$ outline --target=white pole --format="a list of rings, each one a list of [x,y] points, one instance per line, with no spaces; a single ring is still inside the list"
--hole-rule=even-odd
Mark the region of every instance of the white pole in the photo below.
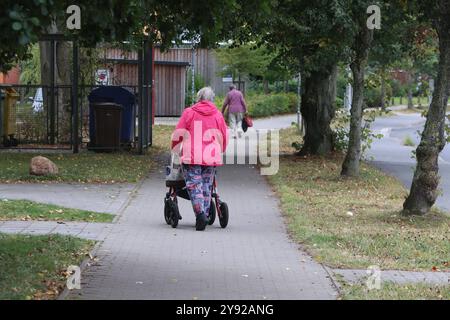
[[[352,105],[353,91],[352,84],[349,82],[348,81],[346,88],[346,90],[344,100],[344,106],[347,110],[351,110]],[[347,67],[347,71],[350,78],[352,76],[351,71],[349,67]]]
[[[429,87],[430,91],[428,99],[429,104],[431,104],[432,99],[434,91],[434,79],[431,78],[429,81]]]

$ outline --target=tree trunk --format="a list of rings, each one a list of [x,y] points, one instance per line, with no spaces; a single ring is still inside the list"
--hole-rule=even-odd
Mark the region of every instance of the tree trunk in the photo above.
[[[267,79],[264,79],[263,82],[263,86],[264,94],[267,94],[265,95],[269,94],[269,83]]]
[[[341,176],[355,177],[359,176],[360,167],[361,149],[362,115],[363,110],[364,84],[365,69],[371,44],[373,37],[373,30],[369,30],[365,25],[361,25],[361,29],[355,40],[354,47],[355,57],[353,61],[350,65],[353,77],[353,91],[350,126],[349,139],[347,153],[342,166]]]
[[[55,44],[55,62],[51,61],[51,52],[52,50],[50,41],[44,41],[39,43],[40,50],[41,74],[41,81],[43,85],[51,86],[51,64],[55,63],[55,85],[71,85],[71,43],[58,40]],[[54,135],[58,137],[65,142],[69,142],[71,132],[71,93],[69,88],[55,88],[54,96],[55,98],[55,109],[50,111],[55,115],[48,120],[55,129]],[[43,95],[45,103],[45,108],[51,108],[49,101],[50,87],[49,90],[43,90]],[[49,28],[48,33],[53,34],[58,33],[58,26],[55,24]]]
[[[410,72],[408,79],[408,109],[412,109],[414,108],[413,99],[413,94],[412,89],[413,83],[413,77]]]
[[[403,213],[407,215],[422,215],[427,213],[434,204],[437,198],[438,194],[439,177],[438,172],[439,168],[438,163],[439,154],[445,146],[446,142],[445,135],[445,126],[446,104],[448,98],[450,87],[450,21],[448,18],[450,11],[448,1],[440,1],[441,13],[437,28],[439,39],[440,60],[437,81],[431,104],[428,112],[424,130],[421,137],[421,141],[416,151],[417,163],[411,187],[410,193],[403,205]]]
[[[301,113],[305,123],[305,129],[304,144],[298,155],[315,154],[322,155],[331,152],[334,148],[334,142],[333,135],[330,124],[335,114],[336,82],[337,80],[337,66],[335,65],[328,68],[329,72],[312,72],[305,80],[305,88],[301,97]]]

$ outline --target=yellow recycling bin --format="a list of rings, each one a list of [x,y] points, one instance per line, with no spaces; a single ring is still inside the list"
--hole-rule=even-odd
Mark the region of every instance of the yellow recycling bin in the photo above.
[[[17,146],[18,142],[14,137],[16,130],[16,105],[18,100],[20,96],[17,91],[12,88],[4,88],[1,95],[3,101],[1,101],[2,107],[0,111],[2,113],[1,117],[3,121],[2,122],[2,128],[1,133],[4,147]]]

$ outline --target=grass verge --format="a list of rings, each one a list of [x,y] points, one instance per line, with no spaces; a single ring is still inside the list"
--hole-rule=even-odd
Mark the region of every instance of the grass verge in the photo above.
[[[450,234],[450,217],[436,211],[422,217],[405,217],[399,214],[407,192],[399,181],[366,164],[362,164],[360,179],[344,179],[339,176],[343,156],[335,154],[329,157],[314,157],[280,156],[280,171],[268,179],[281,200],[281,207],[287,218],[289,229],[295,239],[318,261],[335,268],[366,268],[370,265],[377,265],[382,269],[423,270],[449,270]]]
[[[53,221],[74,221],[97,222],[113,222],[114,216],[110,214],[74,209],[66,208],[54,205],[40,203],[24,200],[8,200],[4,199],[0,201],[0,220],[30,220]]]
[[[151,170],[157,167],[155,158],[164,151],[170,149],[170,136],[173,130],[173,126],[154,126],[153,145],[144,156],[128,153],[105,153],[85,152],[78,154],[59,154],[55,153],[39,155],[47,157],[54,162],[59,168],[60,173],[58,175],[42,177],[33,176],[29,175],[29,166],[31,158],[40,154],[32,153],[2,153],[0,159],[0,182],[6,183],[29,182],[66,182],[89,183],[104,183],[137,182]]]
[[[292,126],[286,129],[280,130],[280,141],[279,152],[282,154],[291,154],[298,151],[300,148],[302,141],[301,137],[299,135],[299,130],[296,126],[292,125]]]
[[[422,284],[423,283],[415,284],[396,284],[389,282],[387,282],[382,284],[381,288],[369,290],[365,284],[342,284],[341,287],[340,299],[347,300],[450,300],[450,286],[441,286]]]
[[[63,289],[65,284],[67,267],[71,265],[79,265],[86,255],[92,249],[94,242],[66,236],[50,235],[52,236],[40,236],[8,235],[0,233],[0,259],[1,263],[0,274],[0,300],[6,300],[55,299]]]
[[[403,141],[403,145],[406,146],[414,147],[415,146],[415,142],[413,140],[410,136],[406,136]]]
[[[395,113],[398,114],[422,114],[426,109],[427,108],[422,108],[414,107],[410,109],[406,109],[396,110]]]

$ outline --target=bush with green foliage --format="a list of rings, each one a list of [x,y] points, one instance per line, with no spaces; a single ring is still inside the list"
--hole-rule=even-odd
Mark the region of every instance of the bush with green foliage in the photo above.
[[[196,96],[192,97],[192,71],[188,69],[187,80],[187,90],[185,98],[185,106],[191,106],[193,101],[196,101]],[[205,87],[205,81],[201,75],[197,73],[195,73],[194,78],[195,92],[195,96],[199,90],[204,87]]]
[[[281,93],[265,95],[265,94],[256,93],[252,92],[247,94],[245,98],[248,110],[249,115],[256,118],[261,117],[266,117],[274,115],[278,115],[291,113],[295,113],[297,110],[298,99],[297,94],[293,93]],[[224,97],[222,96],[216,96],[214,102],[218,109],[221,110],[223,105]]]
[[[343,109],[344,107],[344,99],[338,96],[337,96],[335,101],[336,107],[336,109]]]
[[[297,95],[293,93],[279,93],[277,94],[263,95],[259,95],[251,97],[247,100],[248,110],[249,114],[254,117],[264,117],[274,115],[292,113],[296,111],[297,107]]]
[[[395,97],[406,97],[408,93],[408,87],[406,84],[402,84],[399,80],[393,79],[389,81],[389,82],[392,89],[392,96]]]
[[[348,111],[341,109],[336,112],[336,116],[333,121],[334,123],[333,128],[334,126],[335,147],[337,151],[347,152],[349,136],[349,131],[350,115]],[[365,158],[367,151],[371,148],[373,141],[383,138],[383,134],[375,133],[371,130],[371,125],[375,120],[377,113],[372,111],[366,110],[363,115],[363,125],[361,133],[361,157]]]
[[[377,108],[381,107],[381,90],[380,86],[375,88],[370,88],[366,89],[365,94],[364,100],[365,102],[365,106],[368,108]],[[390,87],[386,84],[385,105],[387,105],[390,100],[392,95],[392,91]]]

